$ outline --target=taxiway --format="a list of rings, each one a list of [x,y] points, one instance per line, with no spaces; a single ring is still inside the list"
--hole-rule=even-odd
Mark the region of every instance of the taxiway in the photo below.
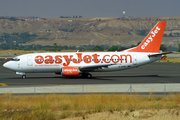
[[[80,77],[73,78],[69,77],[64,77],[56,75],[52,73],[32,73],[26,74],[27,78],[22,80],[21,76],[15,74],[15,72],[3,68],[3,62],[0,62],[0,86],[31,86],[52,85],[77,85],[98,84],[143,84],[164,83],[180,83],[180,63],[161,63],[157,62],[150,64],[127,70],[122,71],[110,72],[96,73],[92,73],[93,78],[89,79],[88,79]]]

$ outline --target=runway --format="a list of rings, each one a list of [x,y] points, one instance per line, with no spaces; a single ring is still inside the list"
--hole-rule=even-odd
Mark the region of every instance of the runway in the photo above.
[[[0,62],[0,86],[34,86],[55,85],[78,85],[99,84],[143,84],[164,83],[180,83],[180,64],[178,63],[159,63],[157,62],[131,69],[122,71],[111,72],[97,73],[92,73],[92,77],[91,79],[87,79],[79,77],[75,78],[65,77],[55,75],[52,73],[27,73],[27,78],[22,80],[21,76],[17,75],[13,72],[2,67],[3,62]]]

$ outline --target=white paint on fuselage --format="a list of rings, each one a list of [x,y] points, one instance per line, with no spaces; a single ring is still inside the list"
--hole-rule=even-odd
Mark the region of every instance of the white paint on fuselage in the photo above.
[[[3,66],[9,69],[18,72],[33,73],[48,72],[46,73],[51,72],[55,73],[56,72],[60,72],[62,67],[63,67],[63,63],[67,63],[66,59],[62,56],[65,55],[69,55],[67,56],[73,55],[72,59],[73,58],[78,59],[76,53],[65,53],[57,52],[55,53],[35,53],[22,55],[15,57],[21,60],[17,61],[10,61],[4,64]],[[82,55],[82,59],[85,55],[89,55],[91,56],[94,54],[100,55],[98,57],[99,61],[100,59],[102,60],[98,63],[94,63],[94,59],[92,62],[93,56],[90,63],[86,63],[83,61],[80,62],[75,64],[73,61],[70,61],[70,64],[67,66],[76,67],[87,66],[91,65],[108,64],[110,64],[103,61],[102,62],[103,56],[107,55],[111,56],[114,55],[120,56],[121,55],[131,55],[132,59],[132,61],[130,61],[130,57],[127,57],[127,63],[124,61],[126,61],[124,56],[122,58],[125,60],[122,60],[122,64],[120,59],[118,63],[113,63],[112,60],[109,62],[114,65],[112,65],[107,67],[103,67],[98,69],[95,69],[94,72],[98,72],[117,71],[127,69],[128,69],[146,64],[153,62],[157,60],[161,59],[162,55],[161,55],[154,57],[148,57],[149,54],[153,54],[154,53],[150,53],[132,52],[83,52]],[[52,64],[45,64],[44,62],[41,64],[37,64],[35,61],[35,57],[37,56],[39,55],[43,56],[43,57],[45,61],[45,56],[50,55],[54,58],[52,59],[55,60],[55,56],[57,55],[61,55],[62,57],[62,63],[60,64],[55,64],[55,62]],[[107,56],[104,58],[108,59],[112,59],[111,58]],[[114,59],[117,59],[117,57],[115,56]],[[30,60],[28,60],[28,58],[32,59]],[[29,56],[30,56],[32,57],[28,57]],[[136,62],[135,60],[136,58]]]

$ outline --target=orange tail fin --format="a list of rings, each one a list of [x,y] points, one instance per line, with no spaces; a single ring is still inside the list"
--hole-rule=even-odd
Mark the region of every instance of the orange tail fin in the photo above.
[[[139,46],[132,48],[128,49],[122,52],[148,52],[159,53],[159,51],[160,47],[164,32],[166,24],[166,21],[159,21],[150,32],[140,44]]]

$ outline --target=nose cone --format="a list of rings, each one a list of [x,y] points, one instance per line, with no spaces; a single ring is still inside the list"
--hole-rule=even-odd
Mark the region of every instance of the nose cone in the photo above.
[[[11,61],[4,63],[3,66],[4,67],[8,69],[13,70],[13,64],[12,66]]]
[[[9,69],[9,65],[7,61],[6,63],[3,64],[3,68],[4,67]]]

